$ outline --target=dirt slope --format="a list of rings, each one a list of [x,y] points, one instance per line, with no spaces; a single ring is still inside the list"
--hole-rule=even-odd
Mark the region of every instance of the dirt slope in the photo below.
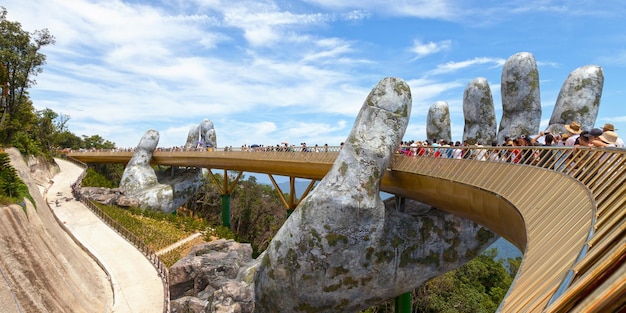
[[[41,195],[39,188],[30,177],[29,168],[16,150],[10,149],[5,151],[11,156],[12,163],[19,175],[29,188],[30,194],[36,199],[37,209],[27,200],[25,213],[21,206],[15,205],[0,208],[0,275],[0,312],[64,312],[110,312],[112,304],[112,290],[106,274],[90,256],[78,246],[56,221],[49,207]]]

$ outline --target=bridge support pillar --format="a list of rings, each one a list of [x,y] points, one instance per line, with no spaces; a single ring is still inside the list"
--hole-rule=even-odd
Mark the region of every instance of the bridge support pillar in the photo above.
[[[222,210],[221,215],[222,221],[222,225],[230,229],[230,222],[231,218],[230,207],[230,194],[223,194],[221,195],[222,201]]]
[[[229,183],[230,178],[228,174],[228,170],[224,168],[224,174],[220,181],[213,173],[209,168],[208,173],[214,182],[220,193],[222,198],[222,225],[230,229],[231,212],[230,211],[230,197],[238,181],[242,176],[243,172],[239,172],[232,182],[233,183]]]
[[[407,292],[395,298],[394,309],[395,307],[395,313],[410,313],[411,311],[411,292]]]
[[[271,174],[267,174],[273,184],[275,189],[278,193],[279,197],[287,209],[287,216],[291,215],[291,214],[296,208],[304,197],[306,197],[313,188],[315,186],[316,180],[310,180],[309,184],[303,194],[302,194],[300,199],[296,199],[296,192],[295,185],[296,177],[289,177],[290,181],[288,199],[287,199]]]

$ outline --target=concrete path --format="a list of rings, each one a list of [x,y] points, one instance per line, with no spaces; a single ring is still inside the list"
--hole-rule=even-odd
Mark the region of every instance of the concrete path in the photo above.
[[[59,219],[71,232],[99,261],[110,275],[114,297],[113,312],[120,313],[148,313],[163,312],[164,298],[164,291],[162,282],[154,266],[134,246],[119,235],[81,203],[73,198],[71,192],[71,184],[75,182],[82,172],[80,167],[66,160],[55,159],[61,170],[53,179],[54,182],[48,190],[47,195],[47,200],[54,213]]]
[[[199,232],[197,232],[183,239],[156,252],[155,251],[156,255],[160,256],[177,248],[183,245],[188,242],[204,235],[203,233]]]

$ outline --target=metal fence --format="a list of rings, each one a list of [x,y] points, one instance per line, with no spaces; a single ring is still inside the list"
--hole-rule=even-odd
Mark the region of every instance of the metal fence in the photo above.
[[[162,281],[164,292],[164,302],[163,313],[170,313],[169,275],[167,267],[160,259],[156,253],[138,237],[118,223],[118,222],[110,217],[103,211],[99,208],[91,201],[81,195],[80,191],[82,179],[85,177],[87,165],[82,162],[68,156],[66,159],[83,168],[83,172],[71,187],[73,196],[91,210],[91,211],[120,235],[136,247],[151,263],[157,271]]]

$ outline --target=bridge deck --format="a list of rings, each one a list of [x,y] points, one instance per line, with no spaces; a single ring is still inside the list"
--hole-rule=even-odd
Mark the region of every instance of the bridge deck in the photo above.
[[[626,199],[626,152],[622,150],[552,149],[552,157],[540,165],[525,165],[500,161],[480,160],[483,149],[473,148],[467,159],[395,156],[391,166],[383,177],[381,190],[420,201],[485,225],[517,246],[525,256],[512,286],[498,310],[502,312],[536,311],[555,312],[583,311],[588,312],[606,312],[617,311],[626,307]],[[153,164],[200,167],[272,174],[313,179],[320,179],[329,171],[338,152],[305,153],[297,152],[245,152],[241,151],[189,152],[154,152]],[[127,163],[132,156],[132,152],[71,152],[70,156],[87,163]],[[486,155],[497,153],[502,156],[514,151],[506,148],[484,149]],[[544,147],[521,151],[522,155],[527,151],[541,153]]]

